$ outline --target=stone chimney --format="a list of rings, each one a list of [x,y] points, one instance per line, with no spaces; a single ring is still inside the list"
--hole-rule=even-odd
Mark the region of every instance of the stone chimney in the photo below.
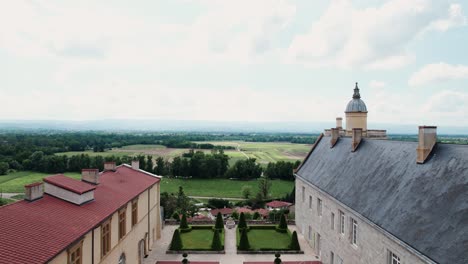
[[[110,171],[108,170],[115,171],[116,169],[116,163],[114,162],[105,162],[104,165],[104,171]]]
[[[132,165],[132,169],[137,170],[139,170],[139,160],[132,160],[131,167]]]
[[[353,128],[352,133],[352,152],[355,152],[359,145],[362,139],[362,128]]]
[[[88,182],[89,183],[96,184],[96,185],[100,183],[99,178],[99,170],[97,169],[82,169],[82,181]]]
[[[333,148],[337,142],[339,137],[339,128],[331,128],[331,138],[330,142],[331,144],[331,148]]]
[[[41,182],[38,182],[30,184],[24,186],[25,190],[25,200],[29,201],[33,201],[42,198],[44,193],[43,188],[43,183]]]
[[[336,120],[336,128],[338,129],[342,129],[342,122],[343,118],[341,117],[337,117]]]
[[[417,163],[422,164],[426,161],[436,143],[437,139],[437,127],[435,126],[419,126],[418,140],[417,155]]]

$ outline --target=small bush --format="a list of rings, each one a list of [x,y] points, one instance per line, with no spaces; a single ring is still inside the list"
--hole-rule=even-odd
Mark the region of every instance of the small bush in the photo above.
[[[258,220],[261,216],[259,212],[255,212],[253,215],[253,219],[256,220]]]
[[[175,212],[174,212],[172,216],[172,218],[179,222],[180,221],[180,217],[179,213]]]
[[[215,229],[213,237],[212,246],[211,244],[211,249],[212,249],[216,251],[221,251],[223,248],[221,241],[220,235],[218,230],[216,229]]]
[[[281,255],[278,253],[276,253],[275,256],[274,264],[281,264],[282,262],[282,260],[280,258]]]
[[[241,250],[249,250],[250,246],[247,234],[247,230],[245,229],[239,229],[239,230],[241,233],[241,235],[238,249]]]
[[[224,227],[223,217],[222,216],[220,212],[219,211],[216,218],[215,229],[223,229]]]
[[[238,228],[241,229],[247,228],[247,225],[244,213],[242,212],[240,215],[239,219]]]
[[[291,243],[289,247],[292,250],[300,250],[300,246],[298,240],[297,233],[295,230],[292,235]]]
[[[180,222],[180,229],[188,229],[189,227],[188,223],[187,222],[186,214],[184,213],[182,216],[182,218]]]
[[[239,219],[239,215],[237,211],[233,211],[233,214],[232,212],[231,216],[233,219],[238,220]]]
[[[278,229],[287,229],[287,224],[285,214],[282,214],[280,219],[280,223],[279,224]]]
[[[170,247],[170,250],[176,250],[174,251],[182,250],[183,246],[183,245],[179,230],[177,229],[176,229],[173,235]]]

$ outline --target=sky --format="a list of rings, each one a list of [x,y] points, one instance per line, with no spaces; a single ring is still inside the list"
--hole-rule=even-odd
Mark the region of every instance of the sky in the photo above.
[[[385,123],[458,126],[468,126],[468,0],[426,0],[375,0],[285,1],[263,0],[210,1],[206,0],[94,1],[6,1],[0,1],[0,120],[65,120],[144,119],[228,121],[295,121],[313,122],[332,121],[339,116],[344,116],[344,110],[353,93],[355,82],[359,82],[362,97],[368,108],[369,123]]]

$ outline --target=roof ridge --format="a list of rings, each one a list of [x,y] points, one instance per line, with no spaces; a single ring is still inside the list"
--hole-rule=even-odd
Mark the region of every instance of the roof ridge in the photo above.
[[[128,168],[132,169],[136,171],[141,172],[148,175],[149,176],[150,176],[158,178],[160,178],[161,180],[162,176],[157,175],[141,169],[134,169],[131,165],[124,163],[120,164],[122,165],[116,166],[119,167],[124,166]]]

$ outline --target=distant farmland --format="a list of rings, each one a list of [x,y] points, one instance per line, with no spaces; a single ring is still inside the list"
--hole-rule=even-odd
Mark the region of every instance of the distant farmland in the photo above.
[[[301,160],[306,156],[312,145],[304,144],[299,144],[280,142],[256,142],[234,141],[204,141],[195,143],[209,143],[220,146],[232,146],[236,148],[236,150],[225,150],[225,152],[230,158],[230,165],[241,159],[254,158],[261,164],[267,164],[268,162],[285,161],[292,161]],[[172,148],[167,148],[161,145],[131,145],[120,148],[116,148],[103,152],[83,151],[57,153],[57,155],[66,155],[68,156],[80,154],[87,154],[91,156],[95,156],[99,155],[104,156],[108,156],[113,155],[120,156],[129,155],[127,156],[146,155],[150,155],[155,158],[160,157],[170,160],[177,156],[181,156],[184,152],[188,152],[190,149]],[[209,154],[212,150],[199,150]]]

